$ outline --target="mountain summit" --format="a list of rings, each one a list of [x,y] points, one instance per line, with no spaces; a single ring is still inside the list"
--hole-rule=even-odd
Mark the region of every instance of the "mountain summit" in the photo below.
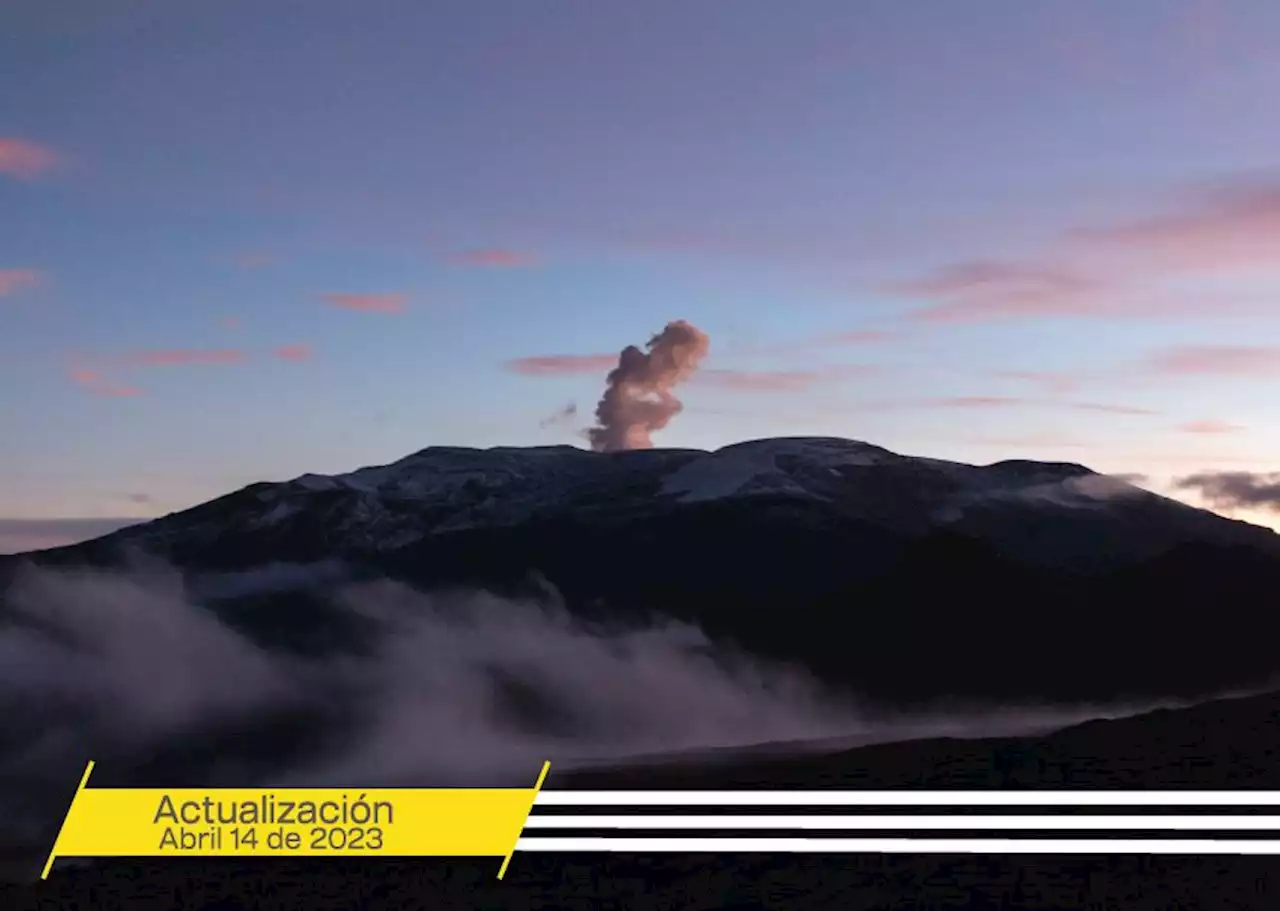
[[[906,539],[945,531],[985,540],[1005,553],[1041,562],[1105,565],[1153,555],[1185,542],[1280,548],[1276,533],[1194,508],[1075,464],[1013,460],[982,466],[898,454],[867,443],[835,438],[774,438],[739,443],[716,450],[650,449],[598,454],[573,447],[427,448],[393,463],[333,476],[306,474],[284,483],[258,483],[213,501],[107,536],[172,557],[235,564],[246,558],[322,559],[387,554],[439,537],[466,531],[568,523],[612,527],[625,522],[664,521],[705,511],[788,510],[797,521],[824,525],[852,523]]]

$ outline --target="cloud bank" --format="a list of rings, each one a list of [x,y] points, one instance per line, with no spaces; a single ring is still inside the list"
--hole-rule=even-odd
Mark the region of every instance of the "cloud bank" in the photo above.
[[[1258,473],[1242,471],[1223,471],[1198,473],[1176,479],[1173,484],[1176,489],[1196,492],[1215,508],[1227,509],[1254,508],[1280,513],[1280,472],[1270,473]]]
[[[558,768],[657,754],[834,738],[849,746],[927,736],[978,736],[1041,732],[1089,718],[1133,714],[1140,707],[976,710],[892,717],[825,690],[800,669],[760,661],[709,639],[695,626],[669,621],[614,626],[573,617],[554,597],[516,602],[479,592],[427,595],[386,579],[363,578],[342,563],[271,564],[236,572],[185,577],[165,566],[141,564],[115,571],[20,569],[0,596],[0,772],[7,808],[0,822],[0,849],[46,843],[66,807],[67,787],[93,757],[103,786],[485,786],[526,784],[544,759]]]

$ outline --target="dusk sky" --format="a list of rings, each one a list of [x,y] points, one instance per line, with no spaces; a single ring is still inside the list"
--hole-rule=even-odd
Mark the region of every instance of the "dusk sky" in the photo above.
[[[0,552],[52,545],[193,505],[249,483],[383,464],[430,445],[579,445],[617,352],[685,318],[712,338],[704,369],[680,389],[685,408],[656,444],[705,448],[766,436],[834,434],[908,453],[982,463],[1017,457],[1082,463],[1100,471],[1144,475],[1149,489],[1280,527],[1280,221],[1280,5],[1272,0],[645,0],[268,0],[0,0]]]

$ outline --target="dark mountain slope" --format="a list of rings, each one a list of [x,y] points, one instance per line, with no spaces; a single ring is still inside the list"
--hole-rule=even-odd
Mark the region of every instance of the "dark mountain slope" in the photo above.
[[[430,448],[394,464],[332,477],[308,475],[283,484],[257,484],[200,506],[81,545],[0,562],[0,589],[21,561],[53,566],[112,565],[138,551],[171,562],[186,572],[239,571],[269,563],[340,560],[362,577],[390,576],[423,589],[475,588],[542,597],[550,584],[575,614],[613,618],[659,615],[687,620],[758,655],[802,663],[824,678],[885,699],[913,700],[952,695],[1010,698],[1079,698],[1187,694],[1256,683],[1280,669],[1270,593],[1280,589],[1280,539],[1275,533],[1163,498],[1077,465],[1015,461],[981,467],[899,455],[864,443],[829,439],[777,439],[738,444],[713,452],[668,449],[598,455],[568,447],[478,450]],[[273,647],[342,648],[351,631],[326,604],[333,581],[303,590],[225,598],[211,607]]]

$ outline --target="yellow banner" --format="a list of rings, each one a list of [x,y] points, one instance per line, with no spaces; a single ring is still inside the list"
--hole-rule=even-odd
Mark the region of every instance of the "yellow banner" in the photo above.
[[[228,856],[488,856],[505,858],[498,876],[502,877],[550,766],[545,763],[535,786],[529,789],[342,789],[320,788],[253,789],[91,789],[86,786],[94,764],[89,762],[42,875],[46,879],[56,857]]]

